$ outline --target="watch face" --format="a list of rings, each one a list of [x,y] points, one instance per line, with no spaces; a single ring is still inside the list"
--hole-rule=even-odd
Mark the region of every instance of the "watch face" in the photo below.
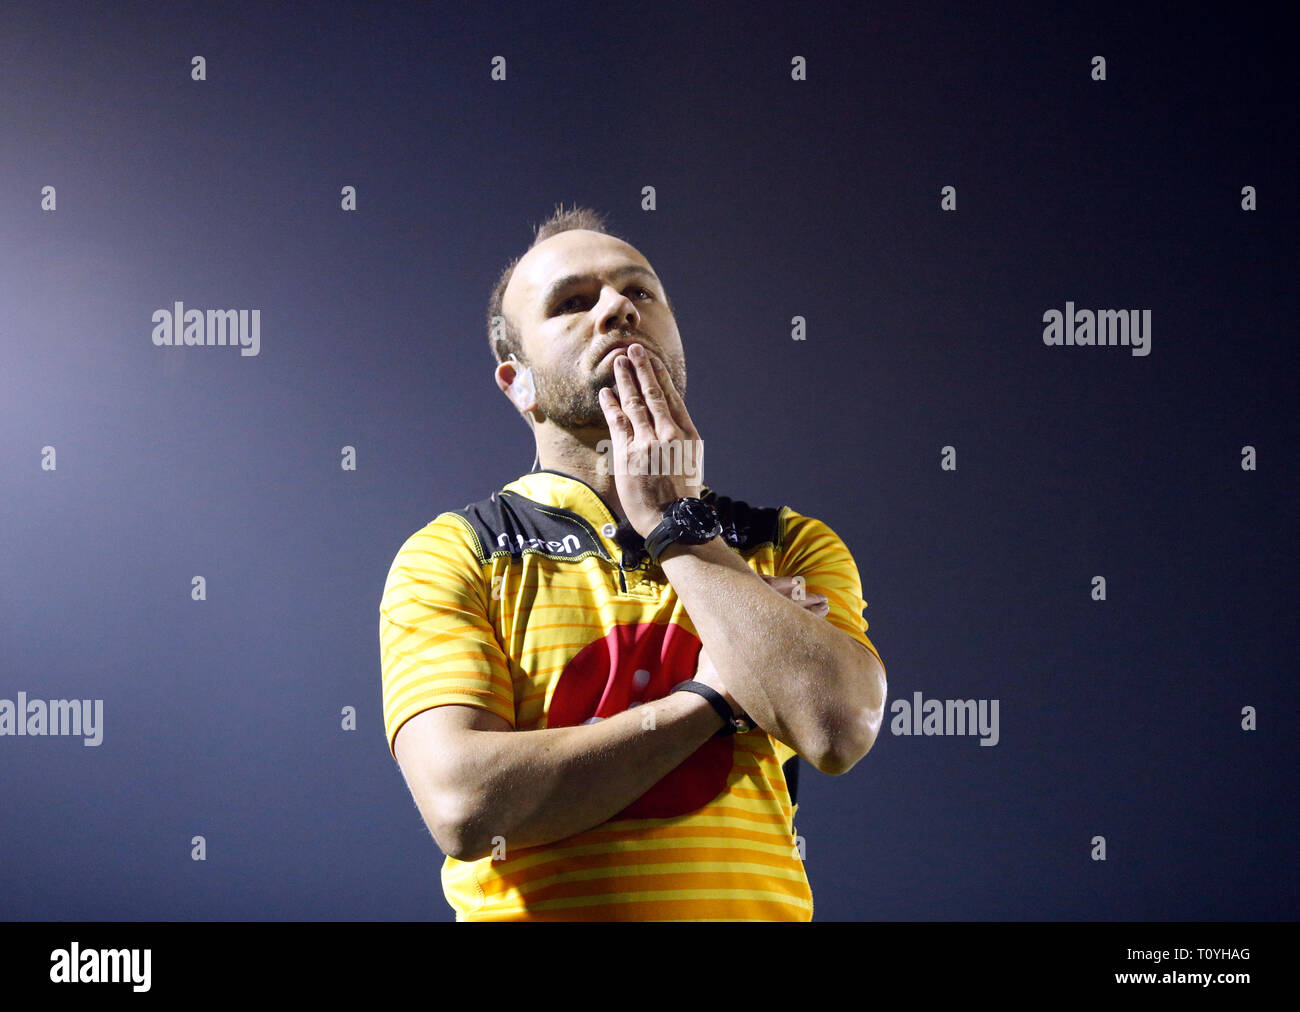
[[[687,530],[690,536],[706,541],[720,533],[721,527],[715,510],[707,504],[696,498],[686,498],[676,502],[673,506],[672,515],[673,520]]]

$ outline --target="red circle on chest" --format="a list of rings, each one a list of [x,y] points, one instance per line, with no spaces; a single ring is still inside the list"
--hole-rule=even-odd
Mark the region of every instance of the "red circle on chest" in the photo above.
[[[557,683],[548,709],[547,726],[551,728],[578,726],[596,718],[606,718],[664,697],[674,685],[694,677],[702,644],[697,636],[677,624],[642,623],[615,626],[603,637],[587,645],[568,662]],[[732,765],[733,740],[729,737],[711,738],[614,818],[665,818],[686,814],[707,804],[725,790]],[[656,730],[646,729],[641,733],[656,734]]]

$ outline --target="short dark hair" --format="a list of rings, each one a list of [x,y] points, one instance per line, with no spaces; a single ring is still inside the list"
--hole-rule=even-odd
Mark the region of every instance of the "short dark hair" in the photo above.
[[[492,291],[489,303],[487,320],[489,344],[497,363],[504,362],[512,352],[522,358],[521,334],[503,310],[503,296],[516,266],[526,253],[540,243],[561,232],[577,229],[594,231],[625,241],[607,229],[603,215],[590,208],[576,206],[567,212],[560,203],[549,218],[535,227],[533,240],[528,248],[507,265]],[[501,317],[505,323],[499,334],[494,324],[497,317]]]

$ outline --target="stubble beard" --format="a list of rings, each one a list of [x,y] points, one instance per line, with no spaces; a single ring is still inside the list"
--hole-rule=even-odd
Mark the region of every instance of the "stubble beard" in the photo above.
[[[601,362],[594,373],[581,374],[575,369],[553,371],[539,366],[534,366],[535,394],[539,414],[560,428],[566,430],[597,429],[608,433],[608,424],[598,396],[600,389],[607,387],[617,393],[617,386],[612,358],[605,362]],[[676,390],[684,397],[687,379],[684,359],[680,357],[663,359]]]

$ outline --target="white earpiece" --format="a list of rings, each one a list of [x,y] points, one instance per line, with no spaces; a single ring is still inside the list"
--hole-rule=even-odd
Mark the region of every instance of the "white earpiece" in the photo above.
[[[535,398],[535,393],[531,370],[520,363],[515,354],[511,353],[508,357],[516,366],[516,374],[510,388],[513,399],[522,408],[527,403]]]
[[[514,353],[510,353],[508,357],[515,365],[515,378],[510,387],[511,394],[516,403],[521,409],[530,401],[535,401],[535,391],[530,367],[523,366]],[[524,410],[524,416],[531,429],[535,429],[535,422],[531,416],[532,409]],[[539,464],[539,458],[536,452],[530,472],[537,471]]]

